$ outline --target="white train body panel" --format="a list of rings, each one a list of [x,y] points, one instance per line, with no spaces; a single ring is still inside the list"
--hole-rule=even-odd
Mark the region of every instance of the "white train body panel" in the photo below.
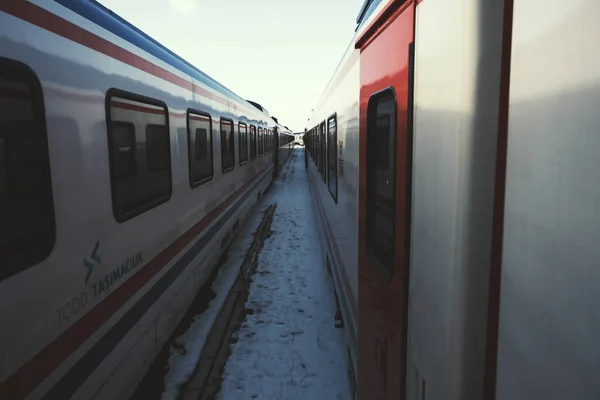
[[[566,6],[556,1],[515,1],[513,21],[505,202],[498,358],[497,399],[600,399],[600,347],[597,340],[600,335],[599,268],[598,228],[600,224],[600,189],[596,183],[600,166],[597,150],[600,145],[599,125],[600,42],[600,3],[590,0],[577,0]]]
[[[0,319],[4,327],[0,332],[0,394],[26,393],[29,398],[63,397],[86,398],[126,398],[131,394],[211,270],[226,244],[272,179],[274,151],[258,157],[240,166],[238,122],[274,130],[275,124],[269,117],[238,97],[214,90],[216,82],[194,78],[61,5],[53,2],[25,3],[51,20],[44,8],[64,19],[71,30],[81,27],[90,43],[110,43],[129,59],[136,57],[160,68],[163,72],[151,74],[122,61],[74,41],[44,28],[11,14],[23,5],[0,7],[0,56],[26,64],[37,75],[42,87],[48,142],[55,216],[55,243],[50,255],[39,263],[0,281],[0,301],[7,306],[0,310]],[[107,91],[113,88],[159,100],[166,103],[170,143],[171,193],[167,201],[121,223],[115,219],[111,196],[111,178],[107,138]],[[190,187],[186,112],[194,108],[212,116],[213,178],[194,189]],[[221,167],[220,117],[233,120],[235,150],[234,169],[223,174]],[[14,390],[14,377],[23,371],[31,390]],[[85,259],[95,264],[87,282]],[[167,118],[153,115],[145,122],[156,123]],[[289,153],[287,145],[280,151],[281,164]],[[74,337],[78,342],[74,348],[68,348]],[[93,254],[101,261],[93,262]]]
[[[483,393],[488,305],[488,288],[490,266],[500,83],[500,66],[502,46],[502,2],[494,5],[473,0],[446,1],[428,0],[418,5],[416,11],[415,60],[415,125],[409,315],[409,373],[425,382],[427,395],[433,398],[462,399],[480,399]]]

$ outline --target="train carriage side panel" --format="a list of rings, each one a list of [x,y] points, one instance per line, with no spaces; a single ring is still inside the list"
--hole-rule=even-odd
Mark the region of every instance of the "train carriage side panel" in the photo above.
[[[417,4],[415,32],[415,119],[410,277],[408,360],[408,374],[409,396],[416,396],[422,388],[430,398],[464,399],[481,399],[485,366],[485,347],[494,191],[502,41],[502,4],[468,0],[453,1],[425,0]]]
[[[319,134],[320,138],[313,138],[308,168],[316,213],[322,239],[324,243],[344,321],[346,340],[353,369],[357,369],[357,337],[358,277],[357,229],[358,143],[358,108],[359,74],[358,51],[351,46],[347,50],[336,73],[332,78],[331,85],[325,92],[309,121],[308,130],[316,127],[315,135]],[[324,129],[323,136],[318,133],[321,125]],[[325,141],[321,147],[321,135]]]
[[[264,190],[270,183],[267,160],[234,169],[224,175],[220,171],[220,117],[228,117],[235,123],[242,118],[255,125],[267,126],[265,115],[251,109],[223,107],[223,97],[206,87],[202,93],[212,93],[209,98],[191,97],[191,78],[129,44],[127,51],[163,71],[161,76],[155,76],[79,43],[84,38],[93,38],[92,43],[109,43],[103,35],[90,36],[82,31],[78,37],[63,37],[79,26],[68,20],[60,21],[71,30],[52,33],[12,15],[23,7],[39,7],[25,1],[0,12],[3,55],[25,63],[37,74],[43,88],[56,216],[56,243],[50,256],[42,262],[0,282],[0,299],[13,307],[3,310],[1,320],[12,321],[2,332],[3,354],[0,370],[0,393],[19,397],[32,389],[31,397],[38,398],[44,394],[68,397],[75,393],[84,396],[92,396],[121,362],[120,378],[130,378],[126,388],[107,385],[101,395],[126,394],[144,371],[131,365],[146,365],[166,338],[175,321],[207,275],[212,260],[220,253],[223,238],[230,237],[231,226],[252,207],[255,192]],[[127,96],[118,100],[132,108],[147,107],[150,115],[163,114],[163,119],[152,117],[149,125],[162,126],[168,121],[172,190],[167,201],[119,223],[115,219],[111,192],[107,118],[106,94],[113,87],[163,102],[167,109]],[[186,116],[188,108],[206,110],[213,118],[214,179],[191,190],[189,179]],[[162,144],[163,130],[156,130],[135,135],[133,140],[142,152],[152,152],[142,138],[155,138]],[[137,126],[138,113],[117,115],[113,117]],[[144,349],[127,354],[133,343],[144,335]],[[164,164],[164,153],[154,166],[160,170]],[[48,49],[61,49],[61,56],[48,53]],[[42,15],[41,7],[26,16]],[[130,125],[123,124],[124,133],[131,130]],[[254,170],[253,179],[248,179],[248,170]],[[196,82],[193,87],[205,87],[204,83]],[[240,104],[240,99],[233,99],[229,103]],[[127,142],[117,150],[129,148]],[[45,21],[54,19],[48,13]],[[212,241],[205,240],[209,232]]]
[[[600,280],[598,234],[600,223],[600,187],[596,184],[600,167],[599,149],[600,59],[600,3],[592,0],[578,0],[565,4],[537,0],[525,2],[514,2],[506,180],[500,309],[496,399],[600,399],[600,348],[597,343],[600,332],[600,308],[598,284]]]

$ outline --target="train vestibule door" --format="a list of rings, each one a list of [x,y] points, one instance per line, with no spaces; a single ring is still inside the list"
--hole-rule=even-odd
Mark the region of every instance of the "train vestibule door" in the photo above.
[[[360,49],[360,111],[359,166],[359,310],[358,389],[359,399],[405,399],[408,282],[410,239],[411,181],[412,173],[412,108],[413,62],[415,7],[413,1],[396,1],[389,4],[357,40],[356,48]]]

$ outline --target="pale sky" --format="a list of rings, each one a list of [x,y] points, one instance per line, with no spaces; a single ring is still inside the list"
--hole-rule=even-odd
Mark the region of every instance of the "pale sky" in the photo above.
[[[130,22],[243,98],[255,101],[262,105],[284,125],[296,132],[303,131],[311,110],[315,107],[354,33],[355,19],[364,0],[99,0],[102,4]]]

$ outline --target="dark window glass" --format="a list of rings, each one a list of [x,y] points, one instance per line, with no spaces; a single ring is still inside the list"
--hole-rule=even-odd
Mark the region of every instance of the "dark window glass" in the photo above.
[[[169,134],[165,125],[147,125],[146,128],[147,163],[148,172],[151,173],[170,170],[170,149]]]
[[[367,207],[367,246],[370,256],[378,266],[384,276],[388,278],[392,275],[394,266],[395,210],[395,166],[396,126],[396,102],[394,92],[390,89],[371,96],[369,101],[367,113]]]
[[[119,222],[123,222],[168,201],[171,195],[170,141],[168,123],[168,113],[166,105],[161,101],[111,88],[107,96],[107,104],[109,108],[108,134],[109,148],[109,158],[111,166],[111,180],[114,217]]]
[[[232,121],[221,119],[221,150],[222,172],[228,172],[234,168],[234,163],[235,153],[234,144],[233,123]]]
[[[190,181],[190,185],[192,188],[211,180],[213,176],[213,161],[212,138],[212,120],[209,114],[198,112],[200,111],[189,110],[187,115],[188,131],[188,150]]]
[[[322,122],[319,128],[320,142],[319,140],[320,148],[319,168],[322,178],[326,183],[327,175],[326,162],[327,158],[326,149],[326,139],[325,126],[325,122]]]
[[[208,134],[206,128],[196,128],[195,133],[195,157],[196,161],[201,161],[207,159],[208,155]]]
[[[136,143],[135,126],[129,122],[116,121],[111,123],[111,127],[110,132],[112,140],[113,164],[113,176],[116,181],[122,181],[137,176]]]
[[[0,57],[0,281],[5,279],[41,262],[50,255],[55,241],[55,221],[47,137],[43,97],[41,86],[34,72],[24,64]]]
[[[259,157],[263,155],[264,151],[263,145],[264,145],[263,129],[260,126],[258,129],[258,151]]]
[[[337,203],[337,121],[336,116],[328,118],[327,126],[328,132],[327,130],[328,138],[327,140],[328,144],[328,187],[331,194],[335,202]]]
[[[257,153],[257,144],[256,131],[256,127],[254,126],[250,126],[250,155],[252,160],[256,159]]]
[[[248,159],[247,138],[247,128],[246,124],[239,123],[238,127],[239,135],[239,159],[240,165],[246,163]]]
[[[383,170],[387,170],[389,167],[389,156],[390,136],[388,133],[390,130],[390,115],[385,114],[383,115],[379,115],[376,117],[374,129],[379,133],[377,135],[378,139],[374,144],[374,146],[377,146],[375,153],[381,156],[374,160],[378,169]]]

